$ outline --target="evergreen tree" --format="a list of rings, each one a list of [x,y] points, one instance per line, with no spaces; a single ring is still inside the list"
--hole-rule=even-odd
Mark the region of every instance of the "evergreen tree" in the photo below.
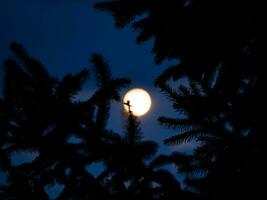
[[[194,151],[193,155],[188,156],[187,158],[181,159],[181,155],[176,153],[163,158],[163,162],[167,163],[169,162],[174,163],[179,167],[179,172],[188,175],[188,185],[199,191],[202,195],[204,199],[223,199],[231,197],[240,198],[255,197],[261,193],[261,184],[259,181],[263,171],[262,160],[263,147],[261,144],[260,137],[257,137],[258,132],[254,132],[250,124],[244,122],[242,116],[236,116],[235,110],[240,106],[240,103],[246,103],[250,101],[253,96],[244,96],[243,92],[236,94],[235,99],[229,99],[221,95],[219,87],[215,84],[220,81],[218,79],[212,87],[206,87],[195,82],[191,82],[190,86],[180,86],[179,91],[174,91],[169,85],[161,85],[161,89],[170,97],[176,110],[183,113],[183,117],[174,118],[160,117],[159,122],[163,125],[172,128],[178,129],[180,133],[165,140],[165,144],[179,144],[196,140],[200,144]]]
[[[7,183],[0,188],[0,199],[50,199],[45,187],[52,187],[56,184],[61,184],[65,187],[56,199],[112,199],[117,200],[121,199],[172,200],[179,196],[183,199],[194,199],[192,194],[181,189],[179,181],[169,172],[161,168],[160,158],[156,157],[158,145],[152,141],[144,141],[137,117],[130,112],[125,114],[125,133],[121,135],[106,128],[111,100],[120,100],[119,90],[128,85],[130,81],[124,78],[114,79],[111,74],[109,67],[100,54],[94,54],[91,59],[98,88],[92,96],[84,101],[76,101],[75,97],[81,89],[87,79],[89,72],[84,70],[75,75],[66,75],[61,79],[50,76],[42,64],[28,55],[21,45],[13,43],[10,48],[16,56],[5,61],[4,94],[0,107],[1,119],[1,149],[1,169],[8,173]],[[31,162],[14,165],[9,159],[17,152],[33,152],[38,155]],[[96,178],[86,167],[97,162],[104,163],[104,171]],[[71,142],[73,136],[81,142]]]
[[[155,84],[171,101],[178,114],[178,118],[160,117],[159,122],[167,127],[177,129],[179,133],[165,140],[165,144],[180,144],[194,140],[200,143],[191,156],[185,156],[175,152],[169,156],[163,156],[157,161],[162,164],[172,162],[176,164],[179,172],[189,175],[188,184],[201,194],[202,199],[255,198],[259,198],[264,190],[260,180],[263,173],[264,131],[263,123],[264,92],[264,72],[263,67],[266,62],[263,58],[264,53],[259,44],[266,44],[260,34],[265,32],[262,26],[266,18],[265,13],[261,11],[262,4],[257,1],[236,1],[210,0],[206,1],[196,0],[169,0],[165,1],[155,0],[116,0],[98,3],[94,6],[100,10],[108,11],[113,15],[115,23],[118,27],[123,27],[130,23],[138,32],[137,43],[142,43],[154,37],[154,45],[152,51],[155,55],[156,64],[168,59],[178,59],[177,64],[169,67],[155,80]],[[188,80],[183,85],[182,77]],[[170,85],[170,81],[176,82]]]
[[[4,96],[1,100],[1,156],[1,167],[8,172],[8,180],[6,185],[1,188],[0,193],[4,199],[48,199],[43,187],[52,186],[56,183],[64,184],[64,189],[63,194],[68,193],[68,198],[71,197],[86,199],[88,194],[99,197],[103,194],[100,186],[93,177],[86,169],[85,166],[101,159],[101,154],[95,152],[101,151],[106,139],[108,132],[104,129],[109,111],[109,102],[112,100],[119,100],[119,95],[118,91],[129,84],[129,79],[113,79],[103,58],[99,55],[93,55],[92,60],[95,70],[99,88],[92,97],[85,101],[74,101],[75,95],[80,91],[88,76],[88,71],[84,70],[75,75],[67,75],[60,79],[50,76],[41,63],[27,54],[20,44],[12,44],[11,49],[14,53],[16,57],[5,60],[4,92]],[[10,162],[10,157],[17,152],[34,152],[38,154],[32,162],[14,166]],[[74,136],[82,140],[78,144],[70,142],[70,137]]]
[[[139,127],[139,123],[137,117],[135,117],[129,109],[129,113],[125,113],[127,119],[125,127],[125,133],[121,137],[118,133],[113,139],[114,141],[107,149],[106,158],[104,161],[106,169],[99,177],[100,182],[110,191],[109,199],[117,199],[115,200],[124,199],[149,199],[153,200],[170,199],[168,200],[175,199],[178,195],[182,199],[192,199],[192,194],[186,192],[182,190],[178,181],[171,173],[166,170],[162,169],[160,164],[155,163],[156,159],[157,145],[155,142],[142,140],[142,133]]]

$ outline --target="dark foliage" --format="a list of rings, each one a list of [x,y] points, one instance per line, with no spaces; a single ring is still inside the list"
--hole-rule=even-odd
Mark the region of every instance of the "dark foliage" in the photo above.
[[[139,199],[153,200],[172,199],[179,195],[185,199],[192,199],[192,194],[181,189],[180,184],[168,171],[162,169],[157,165],[153,165],[158,146],[154,141],[143,141],[138,119],[130,113],[125,113],[125,134],[119,134],[107,129],[106,126],[109,115],[110,102],[113,100],[120,101],[119,90],[131,82],[127,79],[121,78],[117,79],[113,78],[107,64],[101,55],[96,54],[92,56],[91,61],[98,88],[92,96],[84,101],[75,100],[76,96],[81,90],[89,74],[88,70],[84,70],[74,75],[69,74],[60,79],[50,76],[40,62],[29,56],[20,44],[12,44],[11,49],[16,56],[5,61],[4,91],[3,98],[0,102],[1,126],[0,138],[1,170],[8,173],[7,183],[0,187],[0,199],[50,199],[45,189],[60,184],[64,186],[63,190],[56,199],[106,199],[110,200]],[[14,165],[10,159],[14,154],[21,152],[33,152],[38,155],[31,162]],[[104,170],[97,177],[88,170],[88,166],[99,162],[103,163]],[[72,142],[70,138],[74,136],[81,142]]]
[[[121,28],[129,24],[139,32],[136,43],[142,43],[154,38],[153,52],[157,64],[169,59],[176,59],[178,64],[168,67],[155,81],[155,85],[169,98],[178,116],[158,118],[159,123],[168,128],[176,129],[178,133],[164,140],[166,145],[178,145],[194,141],[198,143],[191,156],[175,152],[169,155],[156,156],[157,144],[152,141],[143,141],[138,119],[130,112],[125,114],[125,132],[121,135],[106,128],[111,100],[120,101],[119,90],[129,84],[129,80],[122,78],[114,79],[102,55],[94,54],[91,59],[98,88],[88,100],[80,102],[75,99],[89,75],[86,69],[75,75],[67,75],[60,79],[50,76],[41,63],[28,55],[20,45],[12,44],[11,49],[17,57],[5,60],[5,70],[3,97],[0,101],[0,169],[8,173],[7,185],[0,187],[0,199],[49,199],[44,188],[62,183],[65,187],[57,199],[146,199],[157,200],[188,199],[211,200],[240,199],[260,199],[264,191],[263,186],[265,141],[264,132],[265,89],[264,68],[266,64],[263,53],[266,12],[262,11],[263,3],[259,1],[199,0],[111,0],[107,2],[96,3],[95,7],[100,10],[111,12],[117,26]],[[34,152],[38,156],[31,162],[14,166],[11,161],[11,156],[18,152]],[[174,163],[178,172],[186,177],[186,190],[181,188],[177,179],[161,166]],[[96,178],[86,167],[98,162],[104,163],[104,171]],[[80,143],[73,143],[69,140],[72,135],[80,139]]]
[[[177,118],[160,117],[159,122],[166,127],[177,129],[178,134],[165,140],[165,144],[179,144],[193,141],[197,141],[198,145],[192,155],[186,156],[176,153],[169,156],[163,156],[157,163],[175,163],[178,168],[178,172],[188,175],[187,185],[200,194],[200,199],[259,199],[264,190],[262,182],[264,155],[264,116],[265,100],[264,96],[265,74],[264,70],[266,63],[264,56],[264,51],[261,45],[265,44],[263,25],[266,21],[266,12],[262,11],[262,2],[257,1],[199,0],[115,0],[95,4],[96,9],[111,12],[118,27],[123,27],[128,24],[138,31],[137,43],[141,43],[153,38],[154,44],[152,51],[155,55],[156,64],[168,59],[175,59],[179,60],[178,64],[170,67],[161,74],[155,81],[155,85],[169,98],[178,114]]]

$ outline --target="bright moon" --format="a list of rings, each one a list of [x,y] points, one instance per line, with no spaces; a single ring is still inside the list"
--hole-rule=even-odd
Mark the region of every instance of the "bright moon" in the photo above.
[[[132,89],[127,92],[123,99],[124,106],[124,110],[129,111],[129,106],[125,104],[130,104],[130,109],[135,116],[141,116],[148,112],[151,106],[151,99],[149,94],[145,90],[138,88],[134,88],[136,89]]]

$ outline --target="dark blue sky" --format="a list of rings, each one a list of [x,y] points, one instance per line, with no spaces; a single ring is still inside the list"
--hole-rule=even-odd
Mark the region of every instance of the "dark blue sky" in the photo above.
[[[153,81],[168,64],[168,62],[159,67],[154,64],[153,56],[150,52],[153,42],[151,41],[138,47],[135,42],[136,33],[130,28],[120,29],[116,29],[113,23],[112,17],[106,13],[98,12],[91,6],[98,0],[0,0],[0,62],[10,54],[9,49],[9,44],[14,41],[23,44],[30,54],[40,60],[47,68],[49,72],[53,75],[61,77],[67,73],[75,73],[85,67],[91,67],[88,63],[89,56],[94,52],[101,53],[107,60],[110,64],[114,77],[127,77],[131,79],[132,83],[131,87],[140,87],[146,89],[152,96],[152,107],[151,112],[141,118],[142,128],[146,138],[155,139],[161,144],[163,139],[168,137],[176,131],[168,130],[158,125],[156,119],[161,115],[173,115],[171,105],[161,93],[157,89],[153,87]],[[122,122],[121,111],[121,105],[113,102],[108,126],[114,130],[121,131]],[[82,99],[90,95],[94,89],[94,83],[90,81],[78,97]],[[186,144],[181,146],[172,148],[185,150],[191,146]],[[0,75],[2,81],[3,72],[1,68]],[[166,146],[160,150],[166,152]]]

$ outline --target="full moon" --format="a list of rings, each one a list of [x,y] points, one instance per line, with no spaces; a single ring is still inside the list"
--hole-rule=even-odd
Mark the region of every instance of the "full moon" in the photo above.
[[[130,90],[124,95],[123,102],[124,108],[128,113],[129,111],[129,106],[134,116],[141,116],[148,112],[151,106],[151,99],[149,93],[144,90],[139,88],[135,88]]]

